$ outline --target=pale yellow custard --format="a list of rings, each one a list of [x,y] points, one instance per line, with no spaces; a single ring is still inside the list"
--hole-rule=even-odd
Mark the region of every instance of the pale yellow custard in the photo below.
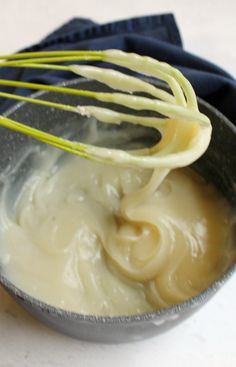
[[[43,152],[40,164],[28,178],[19,193],[13,214],[8,214],[3,194],[0,215],[1,244],[0,249],[0,261],[3,273],[12,283],[31,295],[49,304],[68,310],[86,314],[107,315],[124,315],[142,313],[180,302],[187,299],[203,290],[222,273],[228,265],[227,251],[230,251],[230,210],[226,202],[214,188],[189,169],[180,169],[172,171],[155,191],[142,199],[143,193],[133,194],[140,188],[144,187],[151,175],[151,170],[123,168],[97,163],[71,156],[67,157],[57,165],[58,153]]]

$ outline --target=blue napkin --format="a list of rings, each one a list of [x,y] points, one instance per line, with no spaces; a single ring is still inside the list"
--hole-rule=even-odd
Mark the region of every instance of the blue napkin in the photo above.
[[[77,50],[83,49],[100,50],[114,48],[150,56],[169,63],[180,69],[193,85],[197,95],[216,107],[236,125],[236,81],[226,72],[217,66],[207,61],[185,51],[183,47],[179,31],[174,18],[173,14],[164,14],[162,15],[146,16],[108,23],[100,25],[89,19],[79,18],[73,19],[55,31],[40,42],[22,51]],[[0,71],[0,78],[23,80],[23,81],[49,84],[53,84],[76,77],[71,73],[54,71],[31,69],[20,69],[2,68]],[[12,105],[13,101],[5,100],[0,97],[0,113]],[[31,91],[24,89],[16,89],[5,87],[1,89],[8,92],[13,91],[23,95],[28,95]]]

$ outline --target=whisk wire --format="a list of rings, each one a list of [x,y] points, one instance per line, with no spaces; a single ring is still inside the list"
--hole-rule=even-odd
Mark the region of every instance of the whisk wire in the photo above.
[[[0,115],[0,125],[27,135],[70,153],[76,154],[90,159],[123,165],[134,165],[151,168],[158,167],[165,167],[180,166],[190,164],[204,152],[209,144],[211,133],[211,125],[209,119],[198,110],[196,95],[189,81],[176,69],[166,63],[158,61],[148,57],[116,50],[94,51],[84,51],[68,51],[34,52],[0,56],[0,67],[38,68],[73,72],[88,79],[93,79],[116,91],[114,92],[103,92],[80,89],[1,79],[0,85],[18,88],[22,88],[74,95],[89,98],[107,103],[109,108],[102,107],[95,105],[84,105],[74,106],[42,100],[38,98],[25,97],[10,93],[0,92],[0,97],[8,98],[72,112],[94,118],[105,123],[119,124],[124,121],[156,128],[161,132],[162,138],[153,148],[134,151],[124,151],[117,149],[108,149],[66,140],[4,117]],[[169,86],[171,93],[145,80],[112,69],[90,65],[84,65],[72,64],[79,61],[103,61],[143,75],[163,81]],[[137,111],[141,110],[155,112],[162,116],[162,118],[117,112],[110,108],[110,104],[117,104]],[[144,96],[135,95],[136,92],[146,93]],[[57,65],[63,62],[69,65]]]

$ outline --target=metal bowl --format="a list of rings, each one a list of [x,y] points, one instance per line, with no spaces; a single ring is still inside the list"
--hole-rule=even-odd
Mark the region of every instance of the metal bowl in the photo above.
[[[236,269],[236,261],[232,258],[232,265],[212,284],[204,291],[192,298],[180,304],[161,310],[139,315],[115,317],[99,317],[70,312],[51,306],[32,297],[12,284],[5,276],[1,275],[0,267],[0,283],[15,299],[21,305],[32,314],[43,322],[61,332],[79,339],[96,342],[115,343],[120,343],[139,340],[159,334],[181,322],[202,307],[223,285]],[[199,99],[200,110],[210,117],[213,127],[213,136],[207,152],[194,164],[194,168],[209,181],[213,183],[223,194],[233,207],[236,203],[236,153],[235,141],[236,137],[236,129],[231,122],[213,107]],[[57,132],[69,130],[72,125],[79,127],[77,132],[81,132],[81,127],[84,122],[83,118],[78,125],[78,117],[75,125],[75,115],[58,110],[53,111],[42,106],[33,106],[27,103],[19,103],[4,114],[11,118],[50,132]],[[40,144],[27,137],[10,131],[1,127],[0,144],[1,148],[0,173],[15,166],[25,148],[34,144]],[[65,94],[55,94],[40,92],[33,95],[42,99],[72,104],[87,103],[92,102],[83,97],[69,96]],[[98,89],[98,83],[81,79],[71,81],[63,84],[82,89]],[[142,142],[152,139],[152,135],[140,130],[140,138]],[[114,133],[117,128],[113,126],[111,132],[114,138]],[[101,103],[93,101],[93,104],[101,105]],[[99,89],[107,90],[99,85]],[[22,170],[28,170],[24,166]],[[19,180],[15,179],[16,185]]]

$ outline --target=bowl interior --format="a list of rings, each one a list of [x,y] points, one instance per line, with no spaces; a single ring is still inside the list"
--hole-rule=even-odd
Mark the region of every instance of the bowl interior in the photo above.
[[[199,100],[200,110],[210,117],[213,127],[212,140],[208,150],[193,166],[201,175],[216,186],[227,199],[234,208],[236,204],[236,149],[235,145],[236,129],[222,114],[204,102]],[[25,179],[30,173],[33,168],[38,153],[44,145],[18,133],[14,133],[4,128],[0,128],[1,133],[0,137],[1,147],[0,174],[5,171],[11,172],[11,190],[8,196],[9,211],[13,209],[17,194]],[[19,103],[7,112],[6,115],[16,120],[55,134],[76,138],[80,141],[86,141],[86,130],[90,121],[86,118],[78,116],[72,113],[54,110],[40,106],[33,106],[27,103]],[[132,147],[138,147],[151,145],[161,137],[155,130],[125,124],[120,127],[100,123],[100,128],[106,132],[107,136],[106,141],[102,142],[104,146],[116,146],[116,135],[117,129],[124,131],[123,140],[119,143],[119,147],[124,148],[133,143]],[[159,315],[177,313],[181,307],[185,309],[194,304],[200,304],[219,288],[235,269],[235,259],[232,259],[232,264],[208,289],[192,299],[180,305],[141,316],[137,315],[126,317],[125,322],[138,321],[155,317]],[[71,96],[63,94],[40,93],[34,94],[42,99],[71,104],[91,104],[91,100],[83,97]],[[34,304],[39,304],[46,309],[55,310],[54,308],[34,299],[12,285],[1,274],[0,268],[0,283],[4,284],[9,290]],[[65,83],[75,88],[96,90],[97,89],[106,91],[108,88],[102,86],[96,82],[80,79]],[[96,318],[88,316],[80,315],[82,319],[101,321],[122,320],[122,318]],[[25,149],[32,149],[32,153],[24,160]],[[78,316],[78,315],[60,310],[66,315]],[[102,106],[101,102],[93,101],[92,104]],[[111,108],[121,110],[116,105]],[[131,142],[129,136],[133,137]],[[2,181],[0,179],[0,190]]]

